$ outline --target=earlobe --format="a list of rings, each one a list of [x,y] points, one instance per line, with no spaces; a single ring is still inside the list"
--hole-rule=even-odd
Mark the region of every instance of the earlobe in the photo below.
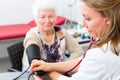
[[[110,26],[111,23],[109,19],[107,18],[105,18],[105,21],[106,27]]]
[[[109,19],[107,19],[106,22],[107,25],[111,25],[109,24],[111,23]]]
[[[110,21],[108,19],[107,24],[108,25],[110,25]]]

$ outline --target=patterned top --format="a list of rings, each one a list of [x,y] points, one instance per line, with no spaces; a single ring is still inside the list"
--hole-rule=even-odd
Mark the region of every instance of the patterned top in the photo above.
[[[55,33],[54,43],[50,45],[45,44],[45,42],[44,44],[41,38],[42,47],[43,51],[47,57],[45,61],[50,62],[54,62],[59,61],[61,56],[59,51],[58,50],[60,46],[60,43],[59,43],[56,35]]]

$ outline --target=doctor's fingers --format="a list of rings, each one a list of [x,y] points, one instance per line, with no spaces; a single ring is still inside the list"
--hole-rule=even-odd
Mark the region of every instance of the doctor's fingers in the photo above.
[[[41,60],[36,60],[38,61],[33,60],[35,61],[32,61],[32,63],[30,67],[30,71],[33,72],[39,70],[43,70],[45,66],[45,62]]]

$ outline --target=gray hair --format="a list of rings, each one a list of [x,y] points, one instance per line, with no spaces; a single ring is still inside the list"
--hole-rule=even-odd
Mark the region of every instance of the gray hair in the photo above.
[[[33,6],[33,14],[35,18],[36,18],[40,9],[53,9],[55,11],[55,15],[57,11],[56,2],[58,0],[36,0],[33,4],[32,8]]]

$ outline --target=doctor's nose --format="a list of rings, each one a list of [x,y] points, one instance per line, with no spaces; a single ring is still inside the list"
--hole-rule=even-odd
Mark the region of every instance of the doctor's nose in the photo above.
[[[82,26],[85,28],[87,28],[87,25],[85,21],[83,19],[82,24]]]

